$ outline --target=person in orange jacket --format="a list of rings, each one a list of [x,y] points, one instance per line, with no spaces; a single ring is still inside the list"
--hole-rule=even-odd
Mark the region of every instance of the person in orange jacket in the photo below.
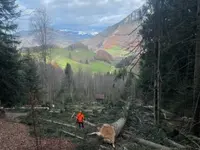
[[[79,123],[79,128],[82,128],[80,127],[84,128],[84,123],[83,125],[84,117],[84,113],[83,115],[82,111],[79,111],[79,112],[76,117],[77,121],[78,125]]]

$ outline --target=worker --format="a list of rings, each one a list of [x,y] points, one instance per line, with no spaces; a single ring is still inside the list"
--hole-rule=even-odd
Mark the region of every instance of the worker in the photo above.
[[[84,119],[84,115],[81,110],[80,112],[79,110],[79,112],[76,117],[77,121],[78,125],[79,123],[79,128],[84,128],[84,124],[83,123]]]

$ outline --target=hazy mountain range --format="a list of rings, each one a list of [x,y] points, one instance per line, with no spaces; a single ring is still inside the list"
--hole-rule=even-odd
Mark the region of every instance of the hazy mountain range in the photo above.
[[[81,41],[81,40],[90,38],[97,34],[96,32],[87,33],[82,31],[69,31],[64,29],[60,30],[55,30],[51,29],[53,30],[49,30],[49,35],[50,37],[48,41],[49,41],[51,45],[55,45],[61,47],[66,47],[71,44],[76,42]],[[19,47],[29,47],[38,46],[39,43],[35,37],[35,36],[34,32],[30,31],[20,31],[16,33],[20,40],[21,44],[20,43]]]

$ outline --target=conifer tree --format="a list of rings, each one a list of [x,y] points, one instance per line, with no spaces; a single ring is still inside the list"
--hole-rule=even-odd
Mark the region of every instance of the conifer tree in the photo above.
[[[11,106],[19,102],[20,88],[20,82],[19,78],[20,78],[18,71],[20,66],[18,61],[19,57],[18,53],[16,49],[16,44],[19,44],[16,40],[16,38],[13,33],[14,33],[17,27],[17,25],[12,21],[19,17],[20,13],[21,12],[17,12],[17,5],[15,4],[15,0],[0,0],[0,30],[0,82],[0,100],[3,106]]]

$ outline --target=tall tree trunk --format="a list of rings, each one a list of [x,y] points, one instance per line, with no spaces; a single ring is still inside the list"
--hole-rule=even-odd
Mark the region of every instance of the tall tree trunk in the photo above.
[[[160,94],[160,68],[159,70],[160,66],[160,0],[156,0],[155,5],[155,31],[154,29],[156,37],[155,48],[155,56],[156,60],[154,65],[155,69],[154,86],[154,110],[155,124],[159,124],[159,110]]]
[[[199,101],[200,93],[200,76],[199,78],[200,70],[200,0],[197,0],[197,26],[196,43],[195,58],[194,75],[194,88],[193,99],[196,105],[195,107],[194,114],[194,118],[193,133],[198,136],[199,136],[200,128],[199,122],[200,120],[200,105]]]

